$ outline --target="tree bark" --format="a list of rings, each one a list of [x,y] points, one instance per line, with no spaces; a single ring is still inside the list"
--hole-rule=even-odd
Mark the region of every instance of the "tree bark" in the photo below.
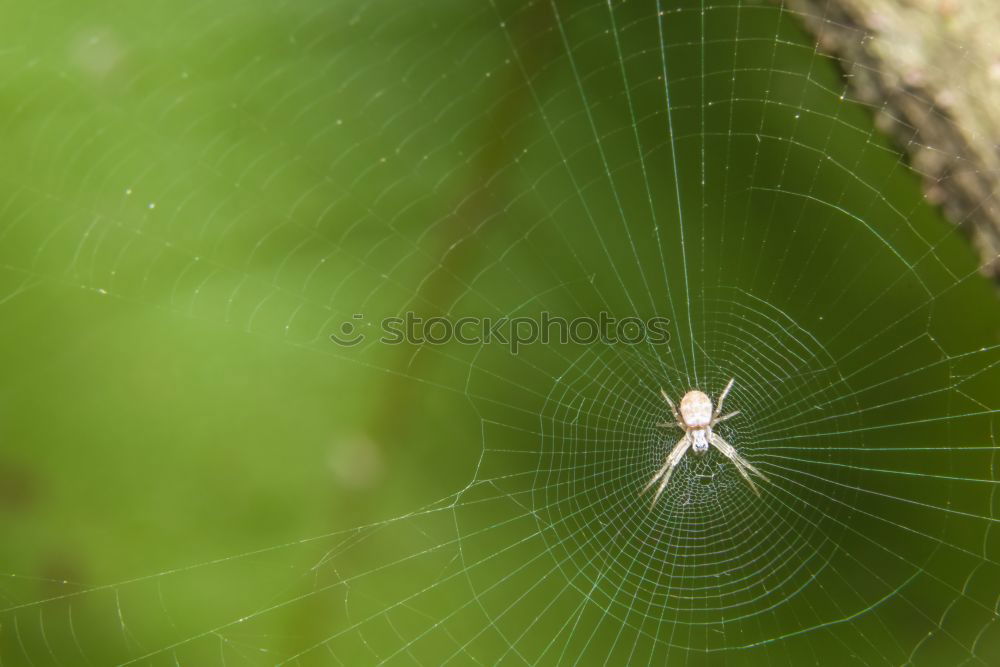
[[[784,9],[797,13],[807,30],[816,37],[820,50],[839,59],[856,98],[877,110],[876,123],[908,154],[911,166],[923,176],[926,198],[941,207],[948,218],[962,229],[980,255],[981,271],[1000,285],[1000,207],[995,199],[1000,191],[1000,38],[1000,0],[783,0]]]

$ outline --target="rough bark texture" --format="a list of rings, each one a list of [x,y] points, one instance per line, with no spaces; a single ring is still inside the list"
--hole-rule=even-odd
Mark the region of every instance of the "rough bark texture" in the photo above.
[[[1000,19],[1000,0],[783,0],[783,7],[800,15],[803,23],[816,37],[821,50],[839,59],[858,99],[880,110],[876,122],[909,154],[912,167],[924,176],[926,194],[931,201],[942,206],[948,218],[964,231],[981,256],[982,272],[1000,284],[1000,206],[996,203],[1000,188]]]

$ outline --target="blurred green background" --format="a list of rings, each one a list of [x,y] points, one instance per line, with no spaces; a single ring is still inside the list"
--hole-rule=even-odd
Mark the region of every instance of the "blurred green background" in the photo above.
[[[844,81],[790,14],[766,3],[373,2],[41,3],[6,7],[0,50],[0,369],[0,664],[645,664],[952,664],[1000,661],[996,519],[997,303],[961,236],[924,201],[917,176],[873,128],[871,111],[852,102]],[[375,341],[378,320],[408,311],[426,315],[669,317],[672,339],[667,346],[531,345],[515,357],[500,345],[386,346]],[[722,433],[773,479],[758,500],[717,454],[683,464],[655,509],[637,494],[679,435],[654,426],[665,417],[659,387],[676,397],[697,386],[715,395],[736,376],[729,406],[742,412]],[[328,339],[348,320],[369,336],[348,349]]]

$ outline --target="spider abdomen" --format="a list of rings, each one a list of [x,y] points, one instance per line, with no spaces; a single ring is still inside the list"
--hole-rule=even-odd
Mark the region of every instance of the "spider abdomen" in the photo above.
[[[688,429],[697,428],[703,428],[709,426],[712,420],[713,414],[713,409],[712,402],[706,394],[698,390],[692,390],[685,394],[680,403],[680,415],[685,425]]]

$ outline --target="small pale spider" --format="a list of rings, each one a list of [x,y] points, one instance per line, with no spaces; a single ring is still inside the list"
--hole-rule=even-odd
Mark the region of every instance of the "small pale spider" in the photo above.
[[[686,393],[681,400],[679,413],[674,404],[662,388],[661,394],[670,407],[675,421],[660,423],[656,426],[669,428],[675,426],[684,430],[685,434],[677,443],[667,457],[664,464],[644,488],[640,494],[644,493],[661,480],[652,502],[653,507],[666,487],[674,469],[680,462],[689,448],[697,455],[704,455],[712,445],[730,460],[758,497],[760,493],[747,471],[755,474],[765,481],[769,481],[767,477],[738,453],[735,448],[712,430],[715,425],[737,415],[739,410],[720,417],[723,403],[735,380],[733,377],[729,382],[720,395],[714,411],[710,398],[702,391],[692,390]]]

